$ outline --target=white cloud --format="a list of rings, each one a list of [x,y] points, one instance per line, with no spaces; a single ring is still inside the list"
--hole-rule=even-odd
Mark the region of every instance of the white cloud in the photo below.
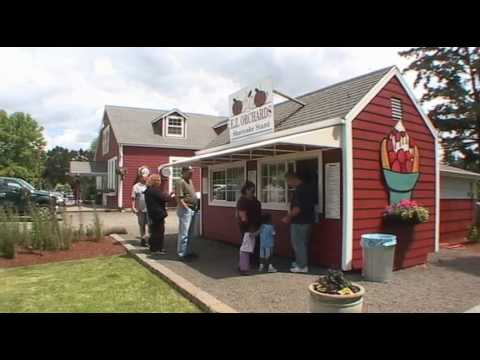
[[[96,135],[101,122],[104,105],[108,104],[166,109],[177,107],[187,112],[218,114],[227,114],[228,96],[235,91],[260,78],[272,75],[276,88],[294,96],[387,66],[396,65],[403,68],[409,61],[398,57],[398,51],[405,48],[0,48],[0,107],[10,112],[22,111],[31,113],[45,128],[49,148],[58,145],[72,148],[87,147]],[[406,81],[413,85],[413,75],[408,74]],[[416,90],[417,97],[422,93]]]

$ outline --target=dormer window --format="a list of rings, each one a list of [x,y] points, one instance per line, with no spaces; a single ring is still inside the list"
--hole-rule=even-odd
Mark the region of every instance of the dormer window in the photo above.
[[[187,132],[186,123],[188,116],[177,109],[172,110],[159,116],[155,118],[151,121],[153,128],[154,133],[164,136],[169,137],[179,137],[186,138]]]
[[[165,131],[166,136],[179,137],[184,137],[185,135],[185,119],[181,117],[177,116],[168,116],[166,119],[166,133]]]

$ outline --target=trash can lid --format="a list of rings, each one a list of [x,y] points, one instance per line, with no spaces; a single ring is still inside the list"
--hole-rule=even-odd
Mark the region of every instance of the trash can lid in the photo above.
[[[395,235],[389,234],[371,233],[373,234],[363,234],[361,237],[361,246],[365,248],[378,247],[384,247],[393,246],[397,243]]]

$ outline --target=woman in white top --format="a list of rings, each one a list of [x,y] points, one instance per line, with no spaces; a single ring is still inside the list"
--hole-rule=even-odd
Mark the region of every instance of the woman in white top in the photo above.
[[[148,237],[146,233],[146,229],[149,223],[148,220],[147,209],[145,201],[145,197],[144,193],[146,189],[146,181],[149,175],[148,168],[142,167],[144,168],[140,168],[132,188],[132,211],[137,215],[140,233],[141,246],[147,247],[147,241]]]

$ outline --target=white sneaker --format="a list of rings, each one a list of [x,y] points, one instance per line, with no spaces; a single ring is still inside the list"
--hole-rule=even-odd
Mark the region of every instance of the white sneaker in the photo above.
[[[270,264],[268,268],[268,272],[270,273],[274,273],[277,272],[277,269],[275,268]]]
[[[296,273],[308,273],[308,268],[307,266],[302,268],[300,268],[296,266],[290,269],[291,272]]]
[[[262,272],[264,269],[264,265],[262,264],[260,264],[258,270],[260,272]]]

